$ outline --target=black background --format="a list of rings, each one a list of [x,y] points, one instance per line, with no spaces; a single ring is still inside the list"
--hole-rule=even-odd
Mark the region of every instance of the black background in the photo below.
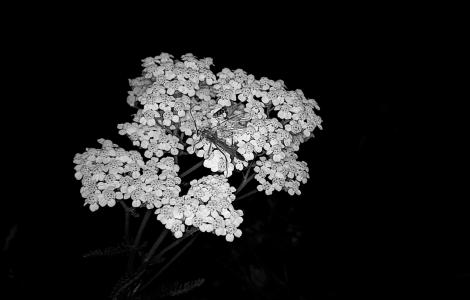
[[[141,59],[167,52],[177,56],[190,52],[197,56],[214,58],[215,70],[241,68],[258,78],[283,79],[289,89],[302,89],[307,97],[317,99],[325,130],[315,132],[315,138],[301,146],[300,159],[308,162],[311,178],[297,198],[284,193],[243,200],[237,205],[245,211],[244,235],[231,245],[212,235],[202,235],[167,275],[167,280],[205,278],[206,282],[186,299],[227,298],[296,299],[440,295],[452,298],[468,293],[469,273],[468,222],[462,201],[453,191],[441,192],[446,175],[440,172],[436,157],[419,147],[427,129],[437,125],[412,125],[420,116],[413,110],[423,96],[419,89],[429,83],[422,75],[432,68],[434,57],[422,44],[437,31],[412,16],[380,13],[360,15],[332,10],[328,16],[301,7],[281,9],[261,15],[248,10],[232,15],[219,13],[203,22],[209,12],[188,12],[188,17],[162,10],[140,10],[138,22],[132,22],[122,15],[105,14],[72,16],[66,13],[48,23],[45,16],[20,28],[21,20],[6,28],[3,64],[6,75],[3,118],[5,182],[3,187],[2,240],[16,227],[16,234],[2,257],[2,277],[9,287],[4,293],[12,293],[21,298],[30,293],[62,298],[104,299],[118,276],[121,261],[110,259],[83,259],[82,254],[92,249],[110,245],[120,240],[123,226],[122,213],[119,207],[91,212],[85,207],[79,193],[80,183],[73,178],[73,155],[97,146],[97,138],[110,139],[130,150],[129,142],[117,134],[116,124],[130,121],[133,110],[127,104],[128,79],[139,76]],[[162,226],[153,219],[145,237],[155,239]],[[282,287],[272,278],[287,273],[288,284]]]

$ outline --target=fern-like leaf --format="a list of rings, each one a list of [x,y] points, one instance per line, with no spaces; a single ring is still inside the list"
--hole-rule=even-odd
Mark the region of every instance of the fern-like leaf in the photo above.
[[[110,298],[113,299],[117,299],[118,296],[121,295],[124,289],[123,287],[129,282],[132,278],[130,273],[126,273],[120,277],[114,286],[110,295]]]
[[[84,254],[83,255],[84,258],[108,256],[115,256],[124,254],[128,253],[133,249],[129,246],[124,244],[120,244],[120,245],[103,248],[92,250]]]
[[[125,273],[117,282],[113,288],[110,297],[112,299],[117,299],[117,297],[121,295],[126,291],[130,291],[133,284],[139,279],[143,272],[141,271],[136,271],[138,272],[129,273]]]
[[[204,278],[200,278],[195,280],[184,282],[180,282],[178,281],[171,284],[161,289],[161,294],[159,295],[163,298],[164,297],[170,296],[168,297],[178,296],[189,292],[196,288],[201,286],[205,281],[205,279]]]

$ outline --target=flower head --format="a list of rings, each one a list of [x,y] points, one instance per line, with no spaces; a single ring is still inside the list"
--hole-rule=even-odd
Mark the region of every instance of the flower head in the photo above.
[[[241,237],[241,230],[237,229],[243,220],[243,212],[240,210],[235,210],[231,203],[235,198],[235,188],[229,185],[227,178],[221,175],[210,175],[197,180],[190,181],[190,187],[186,195],[180,197],[156,210],[157,218],[162,223],[168,228],[173,228],[174,224],[179,224],[178,231],[172,230],[178,239],[184,231],[185,227],[180,226],[183,224],[196,227],[203,232],[210,232],[219,235],[224,235],[227,241],[233,241],[234,237]]]
[[[81,193],[91,212],[105,206],[114,207],[117,201],[129,201],[133,207],[142,207],[155,210],[158,220],[179,239],[189,226],[224,237],[229,242],[241,236],[242,210],[234,210],[235,189],[227,180],[235,173],[253,166],[258,184],[257,189],[269,195],[276,191],[285,191],[291,195],[300,194],[300,184],[305,184],[309,177],[307,163],[297,160],[297,153],[301,144],[313,137],[315,129],[322,129],[322,120],[316,113],[320,108],[315,100],[306,98],[301,90],[289,91],[282,80],[272,80],[266,77],[257,78],[241,69],[231,70],[225,67],[218,73],[212,72],[213,58],[198,58],[190,52],[178,59],[166,52],[159,55],[142,59],[142,76],[129,80],[130,89],[126,102],[136,109],[132,122],[118,125],[119,134],[127,136],[141,152],[134,150],[126,151],[108,140],[100,139],[101,149],[91,148],[75,156],[75,178],[82,182]],[[191,181],[187,193],[181,196],[182,186],[177,159],[180,154],[194,155],[205,160],[203,165],[214,174]]]

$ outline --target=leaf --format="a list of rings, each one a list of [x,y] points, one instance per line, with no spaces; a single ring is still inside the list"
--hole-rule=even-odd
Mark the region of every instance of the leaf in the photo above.
[[[114,286],[111,293],[110,297],[111,299],[115,299],[119,296],[125,291],[130,289],[131,285],[137,281],[143,273],[142,271],[135,271],[137,272],[130,273],[126,273],[122,276],[120,278]]]
[[[83,255],[84,258],[108,256],[115,256],[124,254],[128,253],[132,251],[132,247],[129,246],[124,244],[121,244],[116,246],[112,246],[104,248],[92,250],[84,254]]]
[[[116,299],[122,293],[126,286],[127,285],[132,281],[133,276],[132,275],[134,274],[126,273],[124,275],[120,277],[114,286],[110,295],[111,300],[112,299]]]
[[[167,297],[167,296],[171,297],[181,295],[187,293],[200,286],[205,282],[205,278],[200,278],[195,280],[184,282],[180,282],[178,281],[168,285],[161,288],[160,295],[162,297]]]

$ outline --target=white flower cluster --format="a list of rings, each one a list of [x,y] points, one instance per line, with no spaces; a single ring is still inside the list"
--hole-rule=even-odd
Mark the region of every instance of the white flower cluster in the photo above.
[[[210,175],[197,180],[190,181],[191,186],[186,195],[181,197],[172,199],[169,204],[164,205],[156,210],[157,217],[177,238],[182,237],[187,225],[196,227],[203,232],[210,232],[220,236],[225,236],[225,239],[230,242],[234,240],[234,237],[240,237],[242,233],[238,228],[243,220],[243,212],[240,210],[235,210],[231,203],[235,198],[234,193],[236,189],[230,186],[226,177],[219,175]]]
[[[235,189],[227,182],[232,173],[254,165],[255,178],[259,183],[257,189],[269,195],[274,191],[286,190],[290,195],[300,194],[300,183],[305,183],[309,177],[307,164],[297,160],[296,152],[301,144],[313,136],[312,132],[317,128],[322,129],[322,119],[314,112],[320,109],[315,100],[306,98],[301,90],[288,91],[283,81],[274,81],[264,77],[258,79],[240,69],[232,70],[225,68],[215,75],[210,69],[213,63],[211,58],[198,59],[192,54],[183,55],[180,60],[175,60],[171,54],[163,53],[158,56],[143,59],[143,76],[128,81],[132,89],[126,101],[137,110],[132,123],[118,124],[119,134],[128,136],[134,145],[144,150],[143,158],[138,151],[126,151],[108,140],[100,139],[101,149],[87,149],[85,153],[75,155],[75,177],[82,182],[81,194],[92,212],[100,207],[115,206],[116,200],[131,199],[133,207],[144,207],[155,210],[158,219],[178,237],[182,236],[187,226],[193,226],[202,231],[224,236],[228,242],[242,234],[238,227],[243,220],[242,210],[235,210],[232,205]],[[179,167],[175,162],[175,157],[183,151],[204,159],[204,166],[214,172],[220,172],[224,175],[212,175],[190,182],[189,192],[181,197],[181,179],[178,175]]]
[[[168,134],[163,127],[143,125],[136,123],[126,123],[124,124],[118,124],[119,134],[124,135],[128,135],[133,142],[133,145],[146,149],[144,155],[147,159],[155,156],[159,158],[168,152],[172,155],[178,155],[180,150],[184,150],[184,146],[179,142],[179,138],[172,134]]]
[[[276,161],[262,157],[257,161],[254,170],[256,174],[255,179],[260,183],[257,187],[258,191],[262,191],[264,190],[267,195],[271,195],[274,190],[278,191],[285,190],[291,195],[300,195],[301,193],[299,188],[301,183],[305,184],[309,178],[307,162],[297,161],[297,154],[288,151],[288,155],[280,161]]]
[[[274,110],[278,111],[277,117],[289,122],[283,127],[294,135],[301,134],[304,138],[309,138],[315,128],[323,129],[321,125],[322,121],[320,117],[314,113],[314,109],[319,110],[319,107],[316,101],[312,99],[306,99],[302,91],[298,89],[299,90],[287,92],[284,95],[277,98],[279,104],[274,106]]]
[[[151,87],[152,81],[144,77],[139,77],[135,79],[129,79],[129,85],[133,88],[132,90],[128,92],[127,102],[130,106],[135,107],[136,105],[137,98],[141,96],[150,85]]]
[[[181,118],[185,117],[190,108],[190,97],[194,97],[197,91],[201,90],[200,82],[203,81],[202,88],[215,82],[215,77],[209,68],[212,64],[212,59],[208,58],[199,60],[191,54],[182,55],[182,61],[176,60],[175,62],[172,55],[163,53],[155,58],[150,57],[143,60],[144,73],[136,83],[140,85],[144,78],[149,80],[153,83],[146,86],[146,90],[136,97],[136,101],[143,105],[142,115],[139,121],[142,124],[151,126],[155,125],[157,121],[171,129],[176,128],[174,124],[179,124]]]
[[[174,162],[173,156],[160,159],[153,157],[145,163],[142,157],[137,151],[126,151],[108,140],[101,139],[97,141],[102,145],[102,149],[89,148],[82,154],[77,154],[74,159],[76,173],[75,177],[82,182],[81,194],[85,199],[85,205],[89,205],[90,211],[95,211],[100,207],[108,206],[112,207],[116,204],[116,200],[127,199],[132,199],[132,206],[136,207],[145,206],[149,209],[169,203],[171,199],[179,196],[181,179],[177,175],[179,168]]]
[[[143,60],[143,75],[131,83],[136,102],[144,106],[138,113],[137,122],[147,126],[162,125],[171,130],[175,129],[187,136],[187,151],[205,159],[205,166],[215,172],[223,172],[228,178],[234,169],[243,170],[250,161],[263,155],[276,161],[281,161],[291,149],[297,151],[299,145],[310,137],[315,128],[321,128],[322,119],[314,113],[319,108],[315,100],[306,98],[301,90],[287,91],[283,80],[274,81],[264,77],[258,80],[253,76],[240,69],[232,70],[225,68],[215,75],[211,72],[212,58],[198,59],[192,54],[183,55],[180,60],[174,60],[173,56],[163,52],[161,55]],[[221,143],[238,152],[240,156],[222,148]],[[225,110],[222,116],[216,114]]]

